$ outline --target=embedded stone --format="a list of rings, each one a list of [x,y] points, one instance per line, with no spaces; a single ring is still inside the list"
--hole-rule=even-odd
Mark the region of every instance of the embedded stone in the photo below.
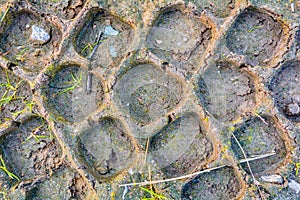
[[[43,28],[39,26],[35,25],[32,26],[32,27],[31,40],[33,40],[33,42],[37,44],[42,44],[40,45],[47,43],[50,39],[51,37],[49,33]]]

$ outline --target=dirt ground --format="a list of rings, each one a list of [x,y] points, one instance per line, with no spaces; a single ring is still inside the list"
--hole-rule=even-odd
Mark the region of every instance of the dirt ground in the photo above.
[[[140,200],[185,199],[198,200],[259,199],[300,200],[300,0],[215,0],[211,1],[181,0],[177,1],[165,0],[122,1],[94,0],[0,0],[0,199],[60,199]]]

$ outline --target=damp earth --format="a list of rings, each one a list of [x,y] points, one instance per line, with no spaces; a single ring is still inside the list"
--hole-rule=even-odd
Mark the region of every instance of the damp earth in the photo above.
[[[128,200],[153,199],[188,200],[262,199],[293,200],[300,199],[300,60],[300,1],[215,0],[211,1],[181,0],[136,1],[60,0],[0,1],[0,199],[11,199]]]

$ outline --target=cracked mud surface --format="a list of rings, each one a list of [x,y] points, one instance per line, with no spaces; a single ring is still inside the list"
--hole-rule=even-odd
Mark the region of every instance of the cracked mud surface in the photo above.
[[[31,179],[50,174],[57,168],[58,168],[61,162],[60,159],[62,153],[57,142],[51,137],[50,132],[45,121],[42,119],[36,118],[32,118],[20,125],[19,128],[8,135],[1,141],[1,150],[14,168],[15,173],[22,179]],[[38,139],[33,136],[39,136],[42,138]]]
[[[176,1],[136,1],[54,0],[0,1],[0,199],[67,199],[72,200],[99,199],[103,200],[178,199],[277,199],[288,200],[300,198],[300,137],[299,133],[300,105],[299,94],[300,54],[299,1],[288,1],[227,0],[201,1],[188,0]]]

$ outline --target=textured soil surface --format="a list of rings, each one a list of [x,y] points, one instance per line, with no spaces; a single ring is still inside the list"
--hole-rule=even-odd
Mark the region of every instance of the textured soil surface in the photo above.
[[[177,1],[163,0],[126,1],[92,0],[0,0],[0,199],[25,200],[37,199],[104,200],[154,200],[169,199],[196,200],[259,199],[300,200],[300,1],[254,0],[181,0]]]

